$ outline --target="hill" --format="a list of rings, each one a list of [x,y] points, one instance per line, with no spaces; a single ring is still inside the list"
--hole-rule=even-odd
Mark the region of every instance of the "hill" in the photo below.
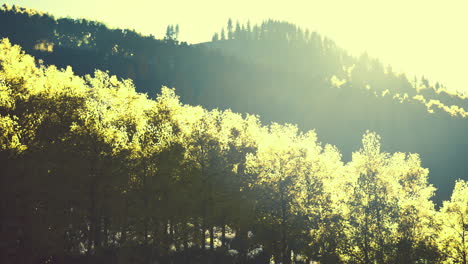
[[[437,211],[432,200],[435,188],[428,183],[428,170],[422,166],[419,154],[382,152],[380,136],[373,132],[364,133],[361,147],[352,154],[352,160],[344,163],[340,152],[335,146],[321,144],[315,131],[301,132],[295,125],[274,123],[264,126],[258,117],[182,104],[172,89],[163,88],[154,100],[136,92],[131,80],[123,80],[98,70],[93,75],[75,76],[69,67],[62,69],[41,64],[4,38],[0,43],[0,222],[0,263],[130,263],[134,264],[159,263],[236,263],[240,264],[309,263],[313,260],[323,263],[463,263],[467,255],[465,228],[468,192],[467,181],[458,180],[451,198]]]
[[[377,131],[384,139],[383,148],[388,151],[400,151],[420,153],[424,166],[430,169],[430,180],[438,189],[436,201],[448,198],[456,178],[467,179],[466,173],[468,169],[466,132],[468,128],[465,118],[468,101],[463,95],[449,92],[440,84],[431,84],[425,77],[410,81],[404,74],[396,73],[375,59],[365,54],[357,58],[350,55],[331,40],[314,32],[309,32],[289,23],[271,20],[254,26],[229,23],[225,30],[224,39],[221,32],[212,42],[193,45],[179,42],[172,33],[162,39],[156,39],[152,36],[143,36],[133,31],[109,28],[98,22],[65,18],[56,19],[50,15],[23,8],[3,6],[0,15],[0,24],[9,26],[0,28],[0,36],[9,38],[14,43],[20,44],[26,51],[48,64],[64,67],[70,64],[78,75],[92,74],[95,69],[101,69],[125,78],[133,79],[138,91],[154,96],[163,85],[176,88],[183,102],[195,105],[201,105],[209,109],[219,108],[261,115],[263,122],[296,123],[303,130],[315,129],[323,141],[337,146],[342,150],[345,160],[350,160],[352,151],[358,148],[359,137],[367,130]]]
[[[165,39],[160,40],[86,21],[62,20],[29,9],[4,7],[0,20],[16,30],[1,28],[39,57],[30,56],[6,37],[0,43],[0,263],[138,263],[235,263],[239,264],[296,263],[440,263],[466,263],[468,252],[468,181],[457,180],[452,190],[449,174],[463,167],[463,159],[446,161],[445,149],[461,155],[462,131],[464,123],[465,111],[457,105],[446,106],[451,99],[463,105],[465,98],[430,87],[425,78],[413,88],[403,75],[377,70],[380,64],[366,57],[355,59],[317,35],[311,35],[286,22],[268,21],[260,26],[227,26],[228,38],[215,35],[212,42],[193,46],[178,42],[172,25]],[[416,153],[400,152],[406,148],[426,149],[437,161],[428,161],[431,166],[454,166],[449,168],[437,167],[444,174],[435,174],[426,168],[427,159]],[[453,195],[437,208],[433,200],[435,189],[429,181],[437,182]],[[206,106],[183,104],[174,89],[152,87],[166,81],[179,84],[186,99]],[[110,69],[77,76],[69,66],[63,68],[51,65],[51,61],[74,65],[83,73],[101,65]],[[366,129],[361,140],[353,141],[353,135],[365,127],[382,131],[390,140]],[[265,117],[213,108],[233,107],[264,113]],[[133,81],[109,74],[112,69],[135,79],[143,92],[137,92]],[[353,149],[343,155],[339,147],[319,142],[325,138]],[[297,120],[302,126],[272,122],[266,125],[262,120]],[[393,77],[401,80],[385,88]],[[308,125],[318,129],[305,131]]]

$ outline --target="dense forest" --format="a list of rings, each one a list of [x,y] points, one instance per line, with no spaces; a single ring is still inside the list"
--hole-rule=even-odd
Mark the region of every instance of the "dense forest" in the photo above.
[[[389,153],[381,151],[380,137],[371,131],[363,135],[361,147],[353,153],[351,161],[344,163],[337,147],[320,144],[314,131],[300,132],[296,126],[287,124],[262,125],[257,116],[237,114],[229,110],[207,110],[201,107],[182,104],[172,89],[166,88],[153,100],[135,90],[131,80],[121,80],[102,71],[81,78],[73,74],[71,68],[58,69],[54,66],[45,67],[5,39],[0,44],[1,181],[2,221],[2,263],[147,263],[153,261],[188,263],[228,263],[233,260],[242,263],[286,263],[316,260],[327,263],[466,263],[468,244],[466,231],[468,220],[468,182],[461,180],[457,182],[451,198],[437,211],[431,199],[436,189],[427,182],[428,170],[422,167],[419,154]]]
[[[402,151],[419,153],[424,159],[424,165],[430,169],[429,181],[437,187],[435,201],[439,204],[449,198],[456,179],[461,178],[466,180],[468,140],[464,133],[468,128],[466,120],[468,103],[466,95],[449,91],[441,84],[430,82],[426,77],[408,78],[366,54],[354,58],[328,38],[285,22],[270,20],[258,25],[242,25],[229,19],[227,25],[214,35],[212,42],[192,45],[177,41],[179,26],[167,25],[167,35],[158,40],[153,36],[144,36],[132,30],[112,29],[101,23],[82,19],[62,18],[57,19],[50,15],[26,8],[4,5],[0,11],[0,25],[0,36],[9,38],[12,43],[21,45],[28,53],[48,64],[64,68],[70,64],[78,75],[92,74],[96,68],[115,75],[133,80],[138,92],[146,93],[153,99],[163,86],[176,87],[182,102],[194,105],[201,105],[208,109],[231,109],[236,112],[259,114],[264,122],[296,123],[303,131],[314,129],[320,134],[324,142],[334,144],[340,148],[346,161],[350,161],[352,151],[358,148],[359,139],[366,130],[377,131],[384,139],[383,146],[390,151]]]
[[[442,84],[432,84],[425,78],[410,80],[366,55],[355,58],[326,38],[285,22],[270,20],[258,25],[228,22],[210,43],[191,45],[177,41],[178,26],[169,25],[166,36],[160,40],[128,30],[111,29],[98,22],[55,17],[33,10],[3,5],[0,15],[0,34],[0,78],[0,263],[310,263],[468,263],[468,192],[466,152],[466,96],[446,91]]]

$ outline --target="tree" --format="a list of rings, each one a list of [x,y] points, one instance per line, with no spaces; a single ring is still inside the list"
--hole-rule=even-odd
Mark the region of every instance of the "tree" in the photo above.
[[[368,132],[364,136],[362,142],[362,148],[357,152],[353,154],[352,162],[350,165],[355,174],[355,181],[351,196],[348,202],[349,210],[349,225],[346,226],[346,233],[349,245],[344,248],[347,252],[348,257],[354,261],[369,264],[374,262],[385,263],[388,255],[387,248],[393,238],[394,231],[391,224],[392,220],[396,218],[397,210],[395,205],[397,201],[387,196],[391,192],[392,184],[386,174],[382,173],[387,162],[388,154],[380,152],[380,137],[373,133]],[[356,249],[351,246],[354,245]]]
[[[242,34],[241,26],[240,25],[239,21],[236,21],[236,25],[235,30],[233,33],[233,39],[240,39]]]
[[[439,232],[438,243],[444,259],[444,263],[460,263],[464,264],[468,263],[468,182],[463,180],[458,180],[455,185],[452,196],[450,201],[446,201],[444,202],[439,214],[439,220],[441,225],[441,229]]]
[[[349,191],[344,168],[339,151],[331,145],[327,145],[323,148],[318,145],[313,152],[312,150],[307,163],[304,175],[306,193],[304,194],[303,207],[304,212],[307,217],[305,225],[305,229],[310,231],[304,238],[305,245],[300,253],[311,259],[320,261],[322,263],[336,263],[340,261],[339,249],[341,244],[346,240],[344,233],[346,208],[345,204]]]
[[[254,25],[252,31],[253,39],[256,40],[260,40],[260,29],[258,25]]]
[[[349,211],[345,216],[350,222],[345,226],[346,242],[340,250],[343,254],[341,258],[364,263],[406,261],[410,263],[416,263],[423,260],[432,261],[437,258],[437,252],[433,254],[435,233],[434,227],[434,205],[430,200],[435,189],[427,183],[427,169],[423,169],[418,156],[413,154],[407,155],[402,153],[388,154],[380,151],[380,138],[376,133],[367,132],[363,137],[363,147],[357,152],[353,153],[352,162],[348,165],[353,179],[351,183],[353,187],[347,204]]]
[[[219,36],[218,33],[214,33],[213,37],[212,38],[212,42],[215,42],[219,40]]]
[[[166,41],[170,41],[175,42],[177,39],[178,33],[179,35],[178,28],[178,24],[176,28],[175,29],[174,25],[168,25],[166,29],[166,34],[164,38]]]
[[[227,34],[229,40],[233,39],[234,38],[233,31],[233,25],[232,20],[233,19],[229,18],[227,24],[227,32],[228,36]]]
[[[428,183],[428,169],[422,168],[420,157],[416,154],[394,153],[389,160],[388,167],[385,173],[394,179],[394,184],[397,183],[398,215],[396,221],[398,224],[396,247],[397,249],[394,261],[399,262],[417,263],[423,261],[434,262],[438,260],[438,252],[435,239],[437,235],[436,222],[435,217],[436,213],[432,199],[434,194],[435,188]]]
[[[259,195],[259,200],[257,210],[261,212],[260,217],[262,225],[270,225],[272,230],[276,230],[277,235],[273,241],[268,241],[273,245],[277,242],[279,246],[277,254],[278,258],[284,263],[291,263],[291,244],[293,239],[289,236],[295,231],[293,227],[298,225],[297,221],[301,218],[300,201],[304,194],[304,182],[301,178],[303,171],[302,163],[306,154],[306,149],[302,149],[303,144],[301,144],[303,138],[314,138],[315,134],[312,133],[304,135],[298,133],[297,127],[290,125],[281,126],[277,124],[272,124],[259,139],[259,144],[258,151],[255,155],[250,154],[247,159],[247,168],[249,172],[258,175],[255,184],[255,190]]]
[[[225,31],[223,27],[221,30],[221,35],[220,39],[222,40],[226,40]]]

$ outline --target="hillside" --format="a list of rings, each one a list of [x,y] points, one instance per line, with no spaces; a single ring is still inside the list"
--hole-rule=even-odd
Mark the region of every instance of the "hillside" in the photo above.
[[[353,152],[350,162],[342,161],[341,152],[334,146],[320,143],[315,131],[301,132],[295,125],[274,123],[264,126],[256,116],[181,104],[173,89],[164,87],[154,100],[136,92],[131,80],[123,80],[98,70],[93,75],[77,76],[70,70],[41,64],[4,38],[0,43],[0,207],[1,263],[89,263],[130,263],[134,264],[163,263],[197,264],[210,263],[267,264],[272,263],[356,263],[463,263],[467,255],[465,228],[468,192],[468,183],[462,180],[457,181],[451,197],[439,210],[431,200],[436,189],[428,183],[428,170],[423,167],[418,153],[382,152],[380,136],[373,132],[365,131],[359,149]]]
[[[0,264],[96,264],[101,263],[144,264],[281,264],[322,264],[467,263],[468,253],[468,183],[465,171],[466,98],[459,94],[449,94],[439,83],[432,86],[426,77],[413,83],[366,55],[355,59],[330,40],[287,23],[270,20],[255,26],[228,23],[228,27],[213,36],[213,42],[193,45],[178,42],[176,29],[170,24],[166,37],[160,40],[127,30],[111,29],[100,23],[84,20],[60,19],[29,9],[3,6],[0,15],[0,46]],[[178,89],[161,86],[169,83]]]
[[[438,188],[436,201],[448,198],[456,178],[467,179],[466,173],[468,169],[466,132],[468,127],[465,119],[468,102],[464,96],[450,93],[440,83],[432,84],[425,78],[410,80],[403,74],[396,73],[375,59],[363,54],[358,58],[349,55],[330,39],[287,23],[270,20],[260,25],[231,25],[231,31],[226,27],[224,41],[220,36],[212,42],[194,45],[179,42],[173,35],[160,40],[150,36],[143,36],[133,31],[109,28],[98,22],[65,18],[56,19],[52,16],[28,9],[3,7],[0,14],[0,24],[15,26],[0,28],[0,35],[22,46],[29,53],[49,64],[65,67],[69,64],[78,75],[94,73],[94,69],[101,69],[125,78],[133,79],[138,91],[153,97],[163,85],[176,88],[182,102],[209,108],[229,109],[260,115],[264,122],[296,123],[303,130],[315,129],[323,141],[337,146],[342,150],[345,160],[350,160],[352,151],[358,148],[359,137],[367,130],[377,131],[384,138],[383,149],[390,151],[401,151],[419,153],[423,160],[423,165],[430,170],[430,181]]]

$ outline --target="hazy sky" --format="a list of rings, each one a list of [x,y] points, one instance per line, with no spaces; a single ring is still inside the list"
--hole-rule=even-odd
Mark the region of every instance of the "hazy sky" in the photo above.
[[[112,27],[133,28],[144,34],[152,34],[159,38],[163,37],[167,24],[179,24],[181,32],[179,39],[193,43],[209,41],[213,33],[226,24],[228,18],[238,19],[242,22],[249,20],[253,23],[270,18],[288,21],[318,32],[335,40],[337,45],[348,50],[357,55],[365,51],[371,56],[380,58],[385,64],[391,64],[396,71],[404,71],[410,75],[426,75],[433,82],[441,80],[448,88],[468,92],[468,85],[465,79],[468,75],[468,0],[388,0],[384,1],[374,0],[326,0],[322,1],[308,0],[269,1],[235,0],[224,1],[216,0],[188,0],[184,1],[170,0],[163,1],[151,0],[134,0],[130,1],[110,0],[11,0],[3,2],[37,9],[58,16],[69,16],[75,18],[88,18],[101,21]]]

